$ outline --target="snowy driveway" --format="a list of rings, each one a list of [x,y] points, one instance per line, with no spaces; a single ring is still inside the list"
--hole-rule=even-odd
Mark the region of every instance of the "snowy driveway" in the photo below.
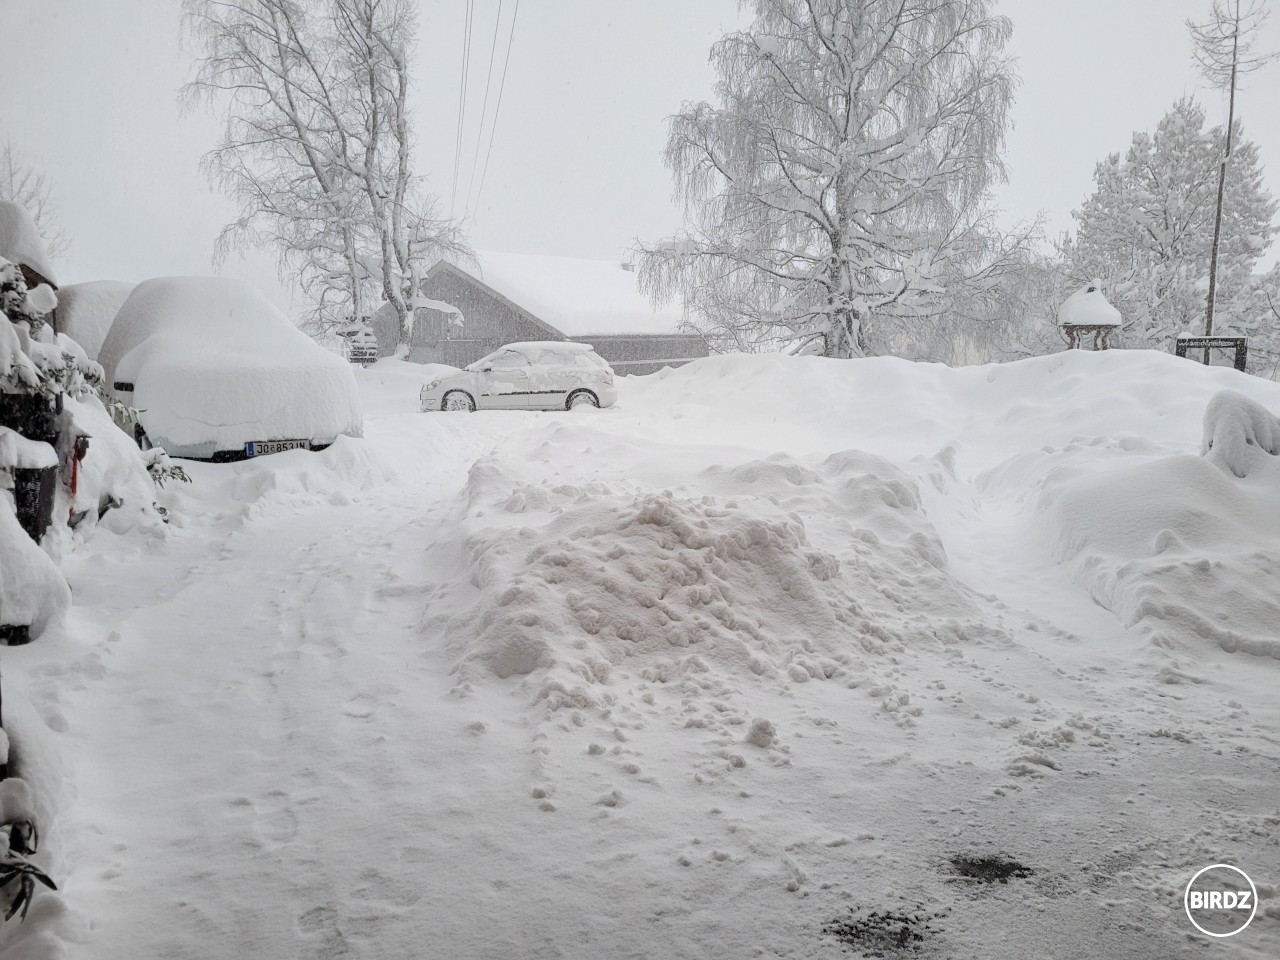
[[[844,388],[780,369],[770,360],[708,364],[702,379],[654,378],[623,386],[616,410],[573,414],[419,415],[413,371],[385,363],[364,376],[368,440],[232,466],[198,466],[166,539],[101,534],[70,560],[76,637],[28,656],[31,706],[64,758],[65,783],[55,785],[66,915],[45,919],[49,940],[84,958],[697,958],[887,956],[964,957],[1268,957],[1280,954],[1276,661],[1156,643],[1103,608],[1052,555],[1038,498],[1054,484],[1049,466],[1101,468],[1122,457],[1184,453],[1199,424],[1178,425],[1139,448],[1116,439],[1153,428],[1149,410],[1090,434],[1113,410],[1076,409],[1079,443],[1034,377],[963,409],[941,396],[947,371],[874,366],[912,399],[855,419],[815,395]],[[1251,929],[1221,944],[1190,936],[1180,894],[1195,870],[1227,858],[1249,868],[1265,899]],[[992,885],[958,875],[953,858],[1003,857],[1029,869]],[[768,378],[768,407],[742,407],[743,387]]]

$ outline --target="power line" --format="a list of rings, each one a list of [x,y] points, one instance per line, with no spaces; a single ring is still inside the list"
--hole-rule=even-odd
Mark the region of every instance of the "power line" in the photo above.
[[[474,13],[474,0],[467,0],[465,11],[460,89],[458,103],[458,112],[451,191],[450,218],[452,219],[456,204],[456,194],[460,170],[465,126],[465,110],[469,71],[469,65]]]
[[[497,121],[500,111],[513,40],[516,21],[518,14],[520,0],[515,0],[515,2],[498,94],[493,119],[491,123],[489,143],[487,148],[479,186],[476,194],[475,207],[478,212],[480,200],[487,175],[487,171],[494,141]]]
[[[480,148],[480,144],[483,138],[483,129],[489,96],[502,10],[504,0],[499,0],[493,31],[493,35],[480,121],[471,171],[468,184],[467,203],[464,209],[464,217],[470,209],[471,194],[475,183],[475,175],[478,165]]]

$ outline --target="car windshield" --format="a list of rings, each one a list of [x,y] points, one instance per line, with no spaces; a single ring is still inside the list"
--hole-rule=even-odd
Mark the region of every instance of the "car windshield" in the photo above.
[[[498,366],[510,366],[513,364],[507,363],[502,363],[500,359],[506,355],[509,351],[496,351],[466,366],[464,369],[473,372],[477,372]]]

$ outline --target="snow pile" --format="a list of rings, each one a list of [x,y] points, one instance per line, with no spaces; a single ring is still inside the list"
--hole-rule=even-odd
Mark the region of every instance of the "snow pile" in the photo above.
[[[132,439],[119,428],[97,396],[88,395],[77,399],[68,399],[66,403],[76,434],[89,437],[87,453],[77,468],[77,485],[70,506],[71,514],[84,513],[85,530],[93,529],[102,514],[102,525],[119,534],[139,525],[154,532],[161,530],[162,526],[153,507],[158,492],[148,472],[144,456]]]
[[[58,330],[80,344],[90,358],[96,358],[111,326],[117,314],[135,287],[132,283],[116,281],[93,281],[59,288],[56,324]]]
[[[1280,494],[1280,468],[1273,471],[1265,486],[1248,491],[1206,459],[1184,455],[1090,471],[1067,480],[1051,477],[1041,505],[1055,523],[1055,555],[1074,564],[1077,576],[1099,602],[1159,646],[1200,659],[1197,651],[1206,640],[1228,651],[1280,658]]]
[[[328,444],[338,435],[360,436],[362,416],[352,367],[292,326],[282,313],[254,288],[228,278],[158,278],[140,283],[122,307],[101,348],[100,358],[109,382],[133,383],[132,402],[151,441],[178,456],[207,457],[218,451],[241,450],[247,441],[300,438]]]
[[[1106,298],[1101,291],[1100,281],[1095,279],[1083,288],[1067,298],[1060,307],[1058,315],[1059,326],[1072,325],[1120,326],[1122,321],[1121,314]]]
[[[11,497],[7,492],[0,491],[0,624],[30,627],[30,638],[36,639],[49,628],[59,623],[70,605],[70,592],[58,568],[50,558],[28,535],[19,524]]]
[[[651,447],[630,449],[601,430],[563,426],[541,433],[531,455],[481,457],[468,476],[461,550],[475,594],[446,627],[458,662],[458,690],[464,694],[491,680],[533,679],[528,691],[548,709],[654,711],[655,687],[680,695],[680,725],[743,739],[752,701],[814,680],[867,688],[905,723],[920,713],[883,681],[887,658],[995,636],[977,623],[968,593],[951,578],[944,550],[921,505],[915,482],[886,459],[853,450],[806,462],[785,456],[725,463],[720,457],[701,467],[695,454],[661,456]],[[568,482],[553,469],[584,444],[613,463],[635,459],[634,480],[602,479]],[[664,464],[670,487],[646,482],[639,464],[646,456]]]
[[[1202,452],[1215,465],[1238,478],[1243,478],[1274,463],[1272,458],[1280,456],[1280,418],[1260,404],[1234,391],[1223,391],[1212,398],[1205,412]]]
[[[0,200],[0,256],[13,262],[24,265],[35,271],[49,281],[56,281],[45,247],[33,218],[23,207],[12,201]]]

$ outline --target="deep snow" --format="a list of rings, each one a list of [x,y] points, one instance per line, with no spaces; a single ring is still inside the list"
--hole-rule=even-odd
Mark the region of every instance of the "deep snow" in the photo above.
[[[1280,412],[1280,387],[1232,371],[1142,351],[1075,352],[1008,365],[955,369],[888,359],[712,358],[649,378],[619,380],[619,404],[607,411],[420,415],[417,390],[442,370],[384,360],[360,374],[367,438],[233,465],[191,464],[192,486],[165,489],[169,528],[99,529],[66,560],[75,602],[64,634],[3,652],[6,721],[16,748],[42,763],[26,774],[47,824],[46,862],[64,892],[42,891],[25,927],[6,926],[3,957],[834,957],[848,955],[830,924],[883,910],[934,914],[920,957],[1273,957],[1280,953],[1280,718],[1278,484],[1274,456],[1241,478],[1200,455],[1206,406],[1224,388]],[[1219,943],[1194,934],[1182,911],[1182,887],[1202,866],[1237,862],[1257,883],[1262,907],[1246,933]],[[1006,854],[1033,873],[988,887],[953,875],[954,855]]]

